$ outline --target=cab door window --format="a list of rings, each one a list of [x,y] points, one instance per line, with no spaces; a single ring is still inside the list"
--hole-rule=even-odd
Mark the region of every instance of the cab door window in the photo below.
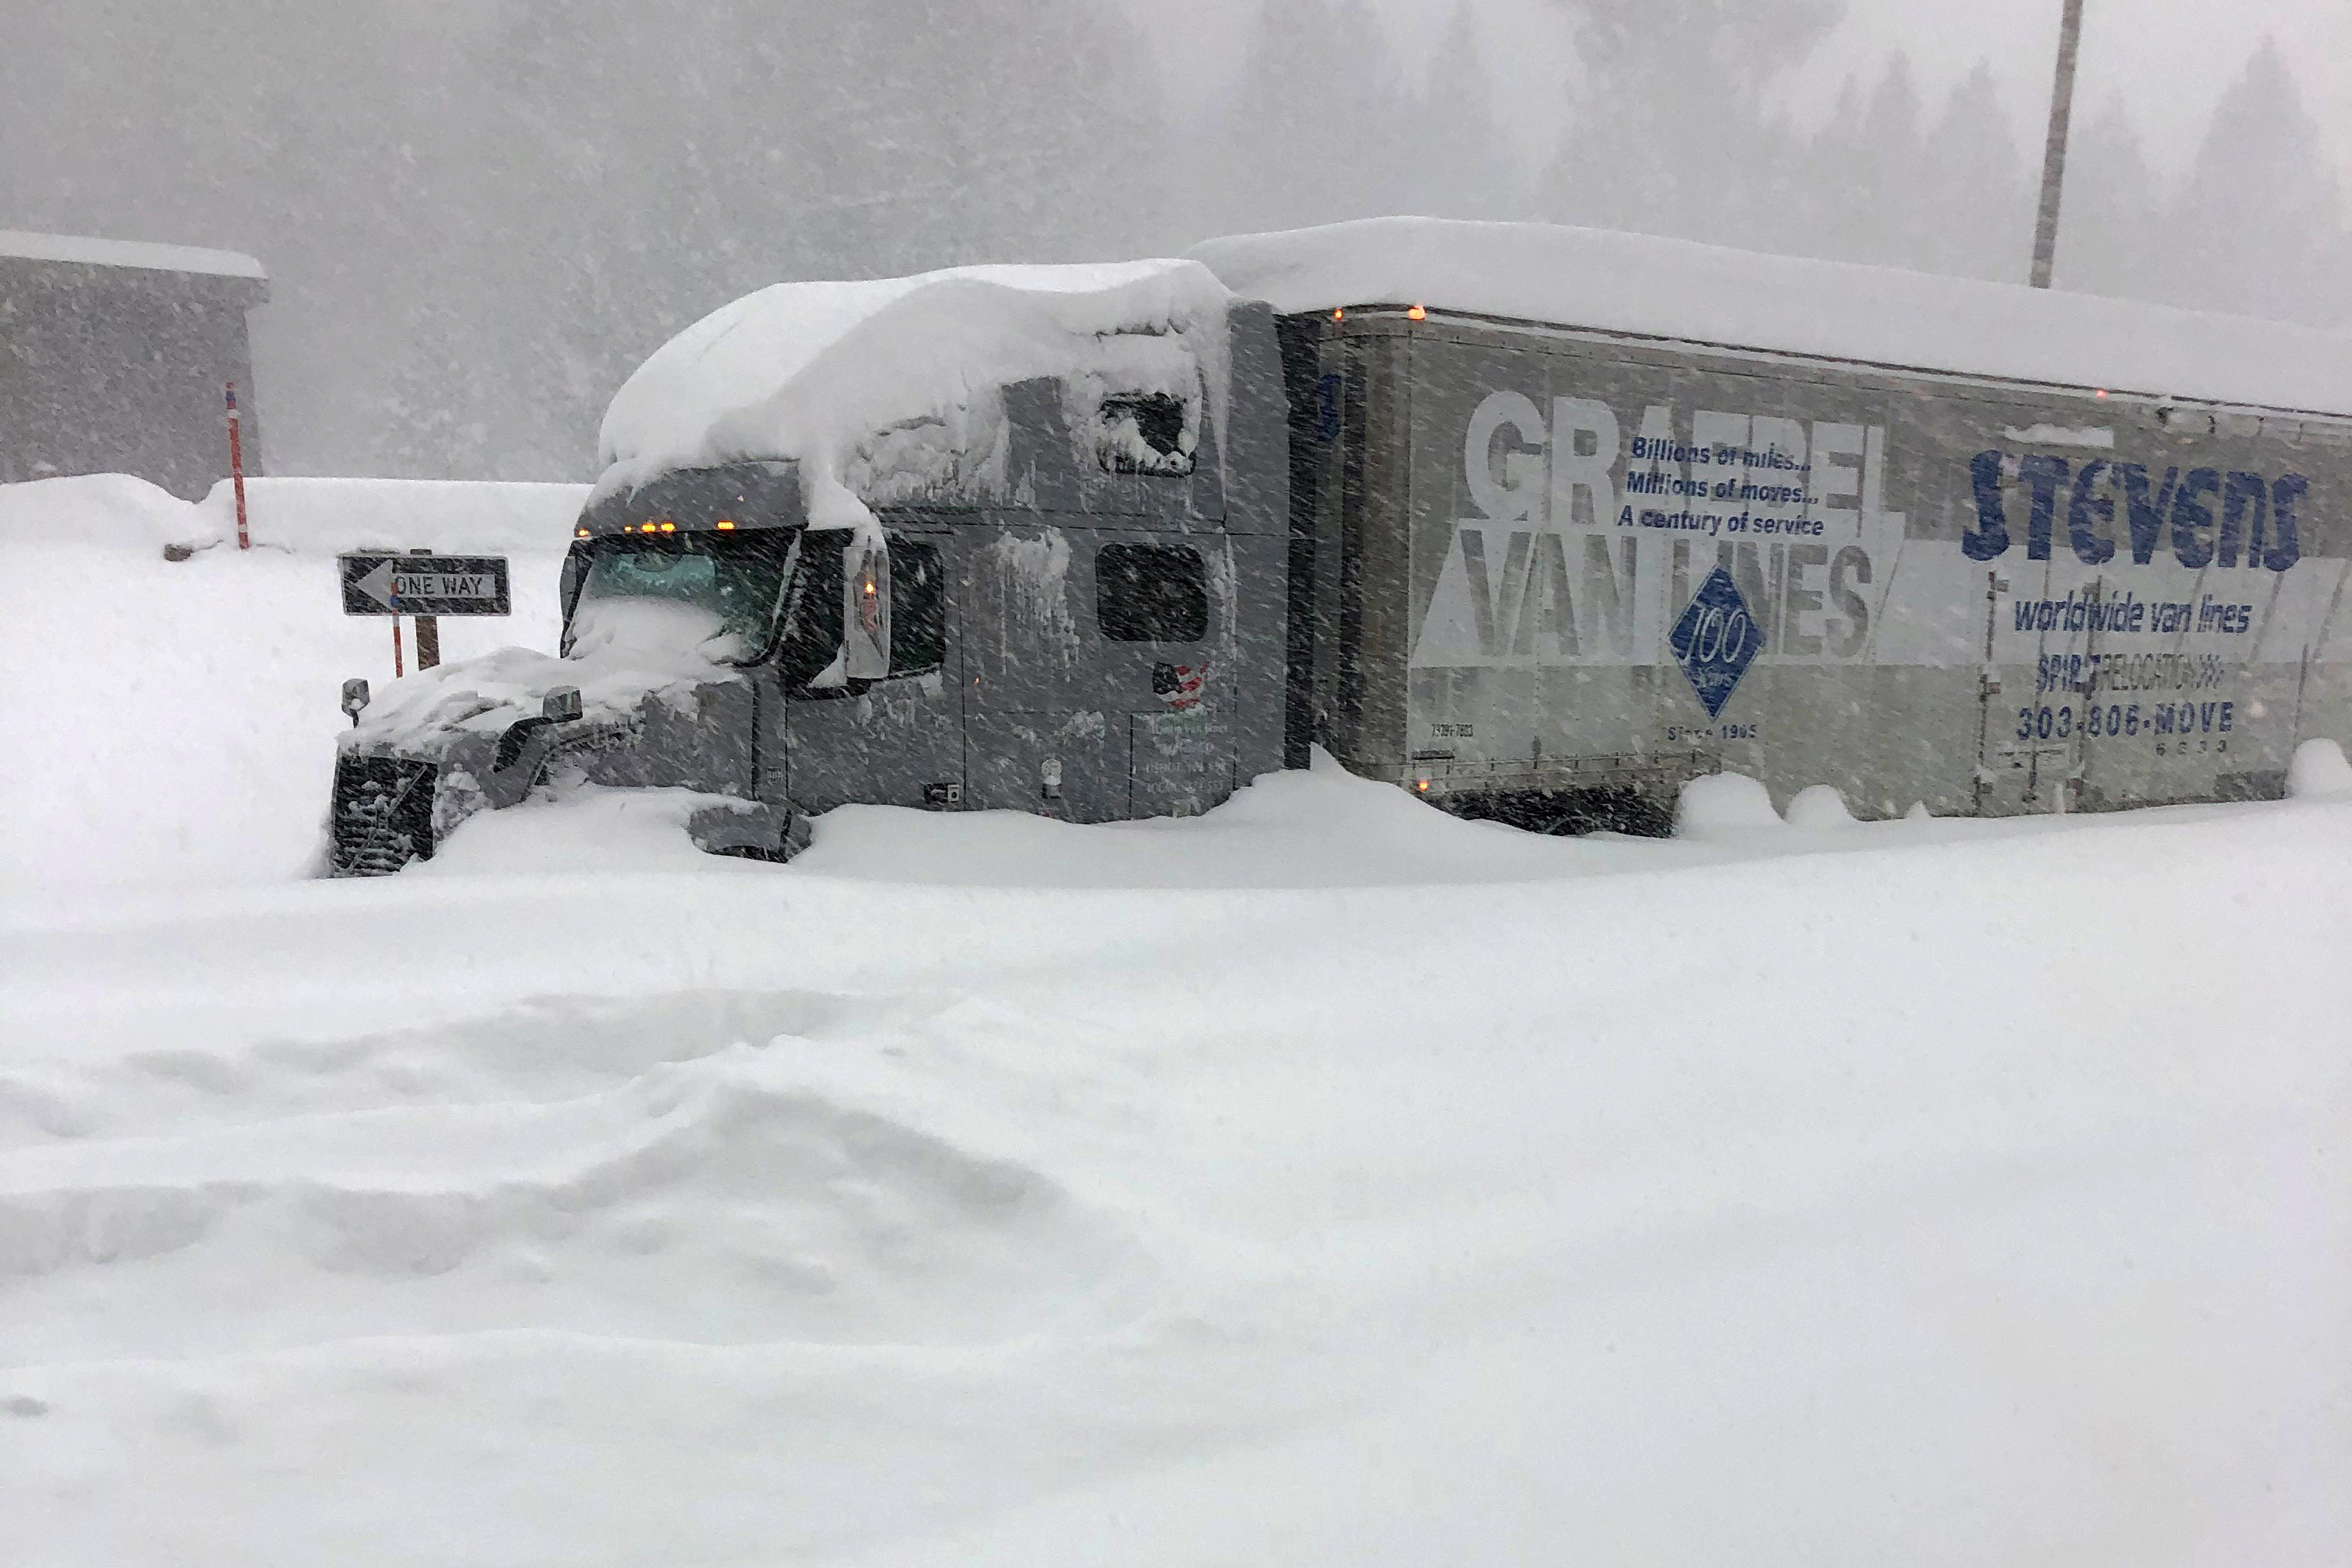
[[[888,541],[891,602],[890,674],[893,678],[928,673],[940,668],[944,661],[947,617],[945,571],[939,547],[905,535],[891,534]]]

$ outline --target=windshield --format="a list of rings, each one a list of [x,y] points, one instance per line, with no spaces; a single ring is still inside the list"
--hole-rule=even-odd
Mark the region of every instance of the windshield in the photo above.
[[[844,569],[835,536],[821,535],[815,548],[804,548],[799,529],[765,529],[725,534],[698,532],[654,538],[608,537],[573,544],[564,573],[567,619],[562,652],[572,658],[619,648],[656,656],[688,654],[716,663],[743,665],[760,662],[772,651],[789,686],[798,688],[817,676],[836,657],[842,635]]]
[[[715,663],[742,664],[756,661],[769,647],[797,530],[765,529],[732,534],[699,533],[600,539],[575,546],[570,579],[578,584],[567,623],[564,652],[580,656],[618,647],[646,653],[697,653]]]

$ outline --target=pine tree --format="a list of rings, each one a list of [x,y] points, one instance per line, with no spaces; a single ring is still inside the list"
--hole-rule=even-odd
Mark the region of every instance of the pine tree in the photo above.
[[[1575,16],[1584,75],[1562,146],[1538,184],[1538,205],[1546,216],[1563,222],[1672,234],[1735,245],[1751,245],[1786,232],[1798,141],[1767,98],[1770,88],[1811,54],[1840,13],[1834,0],[1557,0]]]
[[[2352,316],[2352,285],[2342,267],[2345,213],[2342,189],[2329,172],[2317,126],[2305,107],[2302,90],[2273,40],[2266,40],[2220,101],[2166,228],[2169,242],[2157,286],[2167,297],[2183,304],[2326,324]]]
[[[1924,270],[1996,280],[2024,281],[2030,267],[2035,215],[2032,202],[2037,193],[2000,103],[1990,64],[1980,60],[1955,90],[1928,137],[1916,192],[1925,198],[1912,264]]]
[[[1791,196],[1784,205],[1780,222],[1770,230],[1773,248],[1791,254],[1858,259],[1870,253],[1880,222],[1872,200],[1877,175],[1861,130],[1869,109],[1860,81],[1850,75],[1841,85],[1833,108],[1824,121],[1805,139],[1796,155]]]
[[[1213,174],[1201,193],[1201,228],[1211,232],[1293,227],[1397,212],[1413,205],[1411,100],[1381,30],[1362,0],[1286,0],[1263,7],[1252,34],[1240,82],[1220,120]]]
[[[1933,245],[1927,231],[1934,203],[1928,182],[1927,139],[1923,128],[1925,116],[1906,52],[1894,52],[1859,121],[1859,143],[1853,158],[1861,174],[1850,195],[1851,205],[1832,237],[1839,258],[1912,269],[1926,266]]]
[[[1432,65],[1404,149],[1411,184],[1407,210],[1431,216],[1464,218],[1496,219],[1518,216],[1523,204],[1517,192],[1518,180],[1494,110],[1495,88],[1482,57],[1475,13],[1467,2],[1457,4]]]
[[[2054,284],[2066,289],[2119,297],[2158,298],[2163,263],[2165,194],[2158,175],[2147,162],[2140,139],[2120,102],[2109,101],[2077,127],[2070,141],[2053,272]]]

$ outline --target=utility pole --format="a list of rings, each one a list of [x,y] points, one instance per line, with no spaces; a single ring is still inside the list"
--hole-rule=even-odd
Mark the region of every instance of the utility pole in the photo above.
[[[2032,287],[2046,289],[2051,286],[2070,125],[2084,0],[2063,0],[2063,13],[2048,130],[2031,279]]]

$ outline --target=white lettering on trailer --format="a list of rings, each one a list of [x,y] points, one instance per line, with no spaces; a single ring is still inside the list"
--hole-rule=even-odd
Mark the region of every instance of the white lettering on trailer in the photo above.
[[[1720,564],[1740,584],[1769,656],[1826,661],[1864,658],[1889,574],[1880,566],[1901,551],[1906,517],[1886,508],[1888,450],[1885,427],[1716,409],[1693,410],[1685,426],[1671,405],[1647,405],[1634,422],[1597,400],[1554,397],[1549,416],[1525,394],[1498,390],[1479,403],[1465,433],[1468,498],[1482,516],[1458,521],[1410,658],[1415,668],[1664,663],[1666,637],[1701,578]]]
[[[1656,405],[1614,410],[1589,399],[1554,398],[1548,411],[1522,392],[1487,394],[1469,419],[1464,453],[1471,516],[1433,520],[1444,538],[1435,582],[1414,632],[1409,664],[1417,669],[1670,665],[1669,637],[1703,582],[1720,566],[1753,619],[1763,663],[1972,666],[2022,663],[2064,652],[2112,660],[2185,653],[2289,666],[2336,657],[2352,620],[2334,608],[2352,589],[2352,562],[2303,555],[2300,512],[2315,512],[2304,476],[2032,457],[2019,461],[1993,449],[1942,477],[1894,472],[1888,425]],[[1904,498],[1930,508],[1958,538],[1908,538]]]

